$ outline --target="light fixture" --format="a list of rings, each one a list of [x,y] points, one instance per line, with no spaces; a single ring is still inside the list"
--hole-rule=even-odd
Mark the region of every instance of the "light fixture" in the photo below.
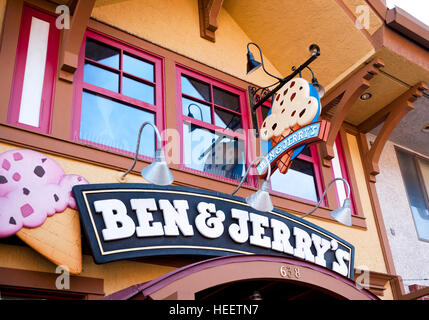
[[[311,68],[307,66],[306,69],[307,67],[310,71],[312,75],[312,79],[311,82],[312,84],[315,88],[318,93],[320,98],[322,98],[325,94],[325,90],[321,84],[318,81],[314,75],[314,74]],[[320,55],[320,50],[319,53]]]
[[[364,101],[369,100],[372,96],[372,94],[370,93],[365,93],[361,95],[360,98],[363,102]]]
[[[421,130],[423,133],[429,133],[429,124],[426,124],[426,126],[425,124]]]
[[[187,116],[195,119],[195,117],[191,111],[190,108],[191,106],[195,106],[199,109],[201,118],[201,119],[199,120],[204,121],[203,119],[203,115],[202,110],[200,106],[194,103],[190,103],[188,106],[188,114]]]
[[[242,185],[248,174],[252,166],[258,160],[262,160],[267,162],[268,166],[268,174],[266,178],[261,185],[260,189],[255,193],[246,198],[246,203],[250,205],[253,208],[259,211],[266,212],[273,210],[273,205],[269,194],[270,188],[270,182],[269,182],[271,174],[271,167],[267,159],[263,156],[258,156],[260,157],[255,158],[249,166],[247,170],[240,183],[231,195],[234,195],[239,189]]]
[[[320,47],[316,44],[311,44],[309,48],[309,51],[312,56],[319,56],[320,54]]]
[[[155,152],[155,161],[149,165],[142,169],[141,174],[144,179],[149,182],[153,184],[160,185],[170,185],[174,180],[166,162],[165,155],[162,146],[160,134],[158,128],[153,124],[149,122],[144,122],[140,128],[138,136],[137,146],[134,160],[133,164],[130,169],[125,172],[122,176],[122,181],[128,173],[132,171],[136,164],[138,156],[139,148],[140,144],[141,134],[145,126],[148,125],[152,126],[156,134],[157,139],[159,145]]]
[[[334,182],[339,180],[344,182],[347,187],[347,194],[346,198],[343,203],[342,207],[341,207],[329,213],[335,220],[347,226],[352,226],[351,211],[350,188],[349,184],[345,179],[341,178],[335,178],[328,184],[319,201],[316,207],[311,211],[303,215],[301,218],[303,218],[315,212],[319,207],[328,189]]]
[[[259,291],[254,291],[252,295],[248,298],[251,300],[263,300],[261,295]]]
[[[256,70],[261,66],[266,74],[278,80],[279,81],[283,80],[282,79],[268,72],[265,68],[263,60],[262,52],[260,48],[256,43],[251,42],[247,44],[247,74],[249,74]],[[254,45],[259,51],[261,59],[261,63],[255,60],[253,55],[251,52],[249,47],[250,45]]]

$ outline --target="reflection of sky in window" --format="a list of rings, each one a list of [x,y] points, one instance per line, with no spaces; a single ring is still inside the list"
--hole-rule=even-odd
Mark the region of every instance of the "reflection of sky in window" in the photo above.
[[[183,115],[190,116],[198,120],[205,121],[203,122],[211,123],[211,107],[207,105],[197,102],[194,101],[184,97],[182,99],[182,103]]]
[[[84,72],[84,82],[92,84],[115,92],[119,92],[119,75],[110,71],[95,66],[89,63],[85,63]]]
[[[418,235],[422,239],[429,240],[429,212],[424,196],[423,190],[418,175],[413,156],[405,152],[398,151],[397,152],[398,159],[408,196],[409,201]]]
[[[153,114],[127,105],[84,91],[82,98],[80,138],[89,141],[134,153],[136,149],[139,129],[142,124],[147,121],[154,123],[154,116]],[[145,128],[142,134],[139,154],[154,157],[155,141],[155,136],[152,128]]]
[[[313,175],[307,174],[293,169],[292,167],[294,164],[289,169],[286,174],[282,174],[278,169],[272,174],[271,179],[271,186],[273,191],[275,191],[290,195],[317,202],[318,200],[314,179]],[[293,162],[298,162],[302,161],[303,166],[304,165],[304,161],[297,159]],[[312,165],[308,163],[308,165]]]

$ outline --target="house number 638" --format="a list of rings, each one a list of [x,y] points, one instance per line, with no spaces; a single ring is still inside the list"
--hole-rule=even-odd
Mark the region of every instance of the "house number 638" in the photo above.
[[[297,267],[293,267],[289,265],[284,265],[280,267],[280,273],[283,278],[294,278],[299,279],[301,275],[300,274],[300,269]]]

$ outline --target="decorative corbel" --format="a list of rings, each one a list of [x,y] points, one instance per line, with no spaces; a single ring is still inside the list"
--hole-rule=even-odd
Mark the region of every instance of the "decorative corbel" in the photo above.
[[[369,151],[366,152],[365,157],[366,164],[370,178],[369,176],[371,182],[376,182],[375,177],[379,172],[379,160],[383,149],[392,132],[405,115],[410,111],[414,109],[413,103],[420,97],[423,95],[423,91],[429,89],[425,82],[420,82],[411,88],[381,110],[376,113],[370,118],[362,123],[358,127],[361,132],[366,133],[384,122],[383,126]]]
[[[201,37],[210,41],[215,42],[215,32],[218,27],[218,17],[224,0],[198,0],[199,12],[200,33]]]
[[[75,6],[71,22],[70,29],[64,29],[62,39],[60,50],[59,61],[60,68],[59,73],[59,78],[65,80],[73,83],[73,75],[77,68],[78,64],[78,57],[84,35],[96,0],[79,0],[75,2]]]
[[[321,157],[323,161],[323,165],[327,167],[331,166],[330,160],[334,158],[334,144],[339,131],[349,111],[356,101],[370,86],[369,80],[370,80],[378,73],[380,68],[384,67],[384,62],[378,58],[373,60],[349,78],[345,83],[341,85],[333,91],[322,100],[323,110],[324,114],[330,114],[330,105],[331,106],[335,105],[335,111],[331,113],[331,117],[330,119],[331,125],[327,141],[320,146],[321,153]]]

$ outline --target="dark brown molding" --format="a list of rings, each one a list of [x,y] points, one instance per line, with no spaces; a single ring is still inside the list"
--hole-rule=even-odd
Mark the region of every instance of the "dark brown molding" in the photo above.
[[[365,165],[367,166],[371,181],[375,182],[375,177],[379,172],[379,167],[378,163],[383,149],[392,132],[405,115],[410,111],[414,109],[413,103],[420,97],[423,95],[423,91],[428,89],[428,86],[423,82],[417,84],[367,120],[360,125],[359,128],[363,133],[367,133],[372,129],[376,127],[384,121],[383,127],[377,136],[371,148],[364,156]]]
[[[56,286],[57,279],[61,274],[17,269],[5,268],[0,268],[0,286],[15,289],[34,289],[52,292],[56,292],[59,294],[76,294],[81,295],[86,299],[100,299],[105,295],[104,290],[104,280],[102,279],[77,276],[70,276],[69,289],[59,290]]]
[[[92,11],[95,4],[96,0],[79,0],[76,4],[71,22],[70,29],[63,31],[62,40],[59,55],[59,77],[64,80],[69,81],[73,81],[70,75],[74,73],[78,66],[78,58],[84,34],[91,16]]]
[[[215,42],[215,32],[218,28],[218,17],[223,4],[223,0],[198,0],[199,15],[200,33],[201,37],[210,41]]]
[[[416,300],[425,296],[429,296],[429,287],[428,287],[415,291],[408,294],[402,295],[400,298],[399,296],[399,300]]]
[[[370,80],[378,73],[380,68],[384,66],[384,62],[378,58],[373,60],[353,75],[342,84],[325,97],[322,99],[322,105],[329,105],[334,100],[338,100],[338,97],[342,95],[341,99],[336,103],[334,108],[324,110],[323,112],[332,115],[330,120],[331,124],[330,130],[327,141],[321,144],[322,164],[327,167],[330,167],[330,160],[334,158],[334,152],[333,145],[340,129],[348,113],[355,102],[370,86],[369,80]],[[332,109],[335,109],[334,113]]]

